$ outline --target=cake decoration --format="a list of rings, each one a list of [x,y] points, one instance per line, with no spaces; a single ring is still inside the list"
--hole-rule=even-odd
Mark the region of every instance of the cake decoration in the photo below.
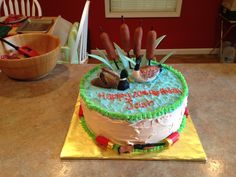
[[[181,135],[177,132],[175,132],[173,133],[167,137],[164,141],[167,147],[169,147],[177,141],[178,141],[178,140],[180,136]]]
[[[132,70],[132,75],[136,82],[150,82],[154,80],[158,75],[161,71],[161,67],[162,68],[161,64],[160,64],[156,66],[145,66],[141,68],[140,69],[141,61],[141,57],[138,57],[136,60],[136,64],[133,71]]]
[[[101,67],[101,72],[99,73],[97,78],[93,79],[91,82],[91,84],[98,87],[111,89],[112,88],[120,90],[125,90],[129,88],[129,83],[127,79],[128,77],[128,72],[124,69],[121,71],[120,76],[115,72],[105,67],[103,67],[102,69]]]
[[[186,106],[184,114],[184,116],[185,114],[187,118],[189,115],[189,110]]]
[[[121,74],[119,71],[121,69],[118,65],[117,58],[119,58],[121,62],[123,70],[127,71],[126,83],[128,83],[130,80],[136,82],[150,82],[156,79],[156,78],[162,69],[162,65],[172,54],[172,52],[168,54],[159,62],[155,65],[151,65],[151,61],[154,56],[154,52],[153,52],[163,39],[164,39],[165,35],[160,37],[152,42],[147,49],[147,54],[149,58],[148,62],[149,64],[147,66],[147,58],[141,55],[140,55],[142,36],[142,27],[138,27],[136,31],[135,40],[135,47],[134,51],[135,51],[136,58],[131,58],[129,54],[130,48],[130,37],[129,30],[127,24],[123,23],[120,29],[121,34],[126,36],[122,38],[122,42],[125,47],[125,51],[127,52],[127,57],[123,52],[121,48],[114,42],[114,46],[113,46],[107,33],[103,32],[101,33],[100,38],[103,46],[106,50],[108,58],[106,56],[102,51],[98,49],[98,52],[102,55],[100,56],[92,54],[89,54],[89,56],[99,60],[105,64],[107,68],[103,67],[97,78],[92,81],[92,85],[99,87],[106,88],[117,88],[119,80],[122,79],[118,76]],[[153,38],[155,37],[155,33],[153,29],[149,34]],[[116,70],[110,62],[109,59],[113,60],[116,67]],[[143,67],[141,63],[146,63]],[[117,51],[118,56],[119,57],[115,56]],[[132,68],[132,64],[134,67],[134,69],[129,69]],[[127,87],[125,90],[129,88]],[[114,48],[115,45],[115,50]]]
[[[120,76],[120,80],[117,88],[119,90],[123,90],[123,91],[127,89],[129,89],[129,83],[127,79],[128,78],[128,74],[127,70],[123,69],[121,72]]]
[[[101,31],[100,37],[102,46],[106,51],[106,53],[98,49],[99,55],[89,54],[89,56],[101,61],[103,64],[96,66],[83,77],[80,84],[81,105],[83,109],[83,116],[81,116],[81,123],[85,130],[102,149],[111,149],[116,151],[121,154],[124,153],[147,152],[159,151],[168,147],[177,142],[184,127],[186,122],[186,117],[189,113],[187,107],[188,87],[184,77],[180,72],[169,66],[163,63],[174,53],[170,52],[159,61],[155,61],[155,50],[161,42],[167,35],[163,35],[157,38],[156,31],[152,28],[147,34],[146,52],[141,56],[141,46],[143,34],[143,29],[141,24],[135,29],[134,36],[134,56],[130,56],[131,47],[130,46],[130,34],[128,25],[124,21],[120,27],[120,35],[122,50],[116,43],[112,43],[107,33]]]
[[[101,28],[102,33],[100,35],[100,39],[103,47],[105,48],[108,55],[109,59],[113,60],[118,70],[119,70],[119,67],[117,63],[117,59],[115,50],[113,45],[107,33],[103,31],[102,30]]]
[[[137,152],[155,152],[163,150],[170,147],[171,146],[176,142],[178,141],[180,137],[180,133],[182,132],[186,125],[186,116],[184,116],[181,124],[179,129],[175,132],[170,135],[161,142],[157,143],[138,144],[130,145],[122,145],[111,142],[111,140],[101,135],[95,136],[93,132],[91,132],[87,126],[83,116],[81,116],[80,119],[81,123],[83,128],[88,134],[97,144],[100,147],[104,150],[111,149],[109,150],[113,150],[119,153],[119,154]]]
[[[79,112],[79,116],[81,116],[79,117],[84,116],[83,113],[82,106],[80,105]]]
[[[149,61],[148,62],[149,67],[151,65],[151,61],[154,57],[155,53],[155,43],[157,36],[156,31],[153,30],[153,26],[151,31],[150,29],[150,31],[147,34],[147,38],[146,49],[147,51],[146,56]]]
[[[101,33],[100,37],[102,45],[106,51],[108,58],[105,53],[98,49],[101,56],[90,54],[89,56],[99,60],[105,64],[111,71],[108,73],[113,73],[111,78],[102,71],[96,79],[91,83],[95,86],[106,88],[117,88],[117,84],[118,77],[113,77],[114,75],[118,75],[122,74],[118,71],[121,69],[126,69],[128,75],[127,77],[129,81],[140,82],[150,82],[156,79],[162,69],[162,65],[172,54],[172,52],[168,53],[160,62],[153,62],[157,65],[151,66],[151,60],[154,60],[155,49],[165,37],[165,34],[157,39],[156,31],[152,28],[147,34],[147,41],[146,52],[142,57],[141,52],[141,45],[143,33],[143,30],[141,25],[135,29],[134,40],[134,50],[135,58],[132,58],[129,53],[130,53],[130,34],[128,25],[124,21],[123,15],[122,17],[123,24],[120,27],[120,35],[121,43],[127,55],[127,57],[124,53],[120,47],[114,42],[114,47],[107,33],[104,32],[100,26]],[[113,67],[109,60],[113,60],[116,68]],[[122,67],[118,65],[118,59],[121,61]],[[112,77],[114,80],[114,82],[111,81]],[[133,70],[132,64],[135,68]]]
[[[130,33],[128,25],[124,22],[124,18],[122,15],[122,25],[120,27],[120,37],[122,46],[124,50],[127,54],[127,57],[131,58],[129,53],[131,48],[130,45]],[[132,69],[131,63],[129,61],[129,68]]]
[[[126,56],[121,48],[114,42],[114,44],[116,51],[118,55],[118,59],[119,58],[123,68],[127,69],[129,71],[133,71],[131,70],[133,69],[129,69],[130,64],[132,68],[133,68],[133,67],[135,64],[135,58],[130,58]]]
[[[134,32],[134,48],[133,52],[134,50],[134,56],[135,54],[136,58],[140,57],[141,53],[142,40],[143,34],[142,22],[140,22],[140,26],[136,27],[135,31]]]
[[[130,83],[130,88],[122,93],[117,91],[116,89],[103,89],[99,87],[91,87],[90,81],[97,77],[97,73],[101,72],[101,68],[104,66],[96,66],[85,75],[82,79],[80,83],[80,94],[82,98],[85,102],[87,107],[113,119],[122,119],[131,122],[161,116],[176,109],[181,106],[188,95],[188,87],[186,82],[182,74],[178,71],[168,65],[162,64],[162,77],[158,77],[158,78],[151,82],[143,83]],[[127,105],[124,104],[124,100],[114,100],[109,98],[119,97],[128,98],[132,96],[134,101],[143,100],[147,97],[155,102],[155,106],[153,109],[141,108],[136,111],[135,110],[126,110]],[[142,94],[145,89],[148,93],[148,95]],[[108,109],[114,109],[111,113]],[[102,95],[105,95],[105,99],[104,99]],[[102,102],[100,101],[102,98]],[[168,93],[170,94],[163,94]]]
[[[92,85],[103,88],[110,88],[108,89],[112,88],[116,89],[118,86],[118,85],[120,78],[118,74],[110,69],[105,67],[103,67],[102,66],[101,71],[98,75],[98,77],[92,80],[91,83]]]

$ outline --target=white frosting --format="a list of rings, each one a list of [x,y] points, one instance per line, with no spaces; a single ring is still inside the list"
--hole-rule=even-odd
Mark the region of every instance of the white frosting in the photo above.
[[[187,103],[187,96],[183,102],[181,106],[174,111],[158,117],[153,119],[146,119],[138,121],[134,123],[130,123],[126,121],[114,119],[109,118],[93,110],[88,109],[86,105],[82,99],[81,102],[85,120],[88,127],[91,131],[97,135],[101,135],[111,140],[112,142],[122,144],[127,144],[150,143],[156,143],[162,140],[167,137],[172,133],[178,130],[179,126],[180,127]]]

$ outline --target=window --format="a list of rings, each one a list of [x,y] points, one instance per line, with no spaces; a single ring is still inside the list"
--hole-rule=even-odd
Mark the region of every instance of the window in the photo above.
[[[128,17],[179,17],[181,12],[182,0],[105,0],[105,9],[106,17],[109,18],[120,18],[122,14],[123,15],[127,18]]]

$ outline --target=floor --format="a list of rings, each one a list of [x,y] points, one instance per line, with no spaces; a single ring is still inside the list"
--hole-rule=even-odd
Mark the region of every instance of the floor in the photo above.
[[[219,56],[217,55],[173,55],[172,57],[168,59],[166,63],[219,63],[220,61]],[[98,63],[99,63],[99,61],[91,58],[89,59],[89,63],[93,64]],[[157,60],[158,60],[164,56],[156,56]]]

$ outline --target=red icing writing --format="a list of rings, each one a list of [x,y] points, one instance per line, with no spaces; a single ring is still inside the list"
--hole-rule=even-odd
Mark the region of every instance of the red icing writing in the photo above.
[[[133,98],[141,97],[151,95],[156,96],[170,94],[182,94],[182,91],[180,89],[176,88],[167,88],[165,89],[163,88],[159,90],[148,90],[150,91],[144,90],[138,91],[131,93],[119,93],[111,94],[102,92],[98,94],[98,97],[103,99],[114,100],[120,100],[118,101],[125,100],[131,100]]]
[[[151,106],[155,103],[154,102],[153,100],[149,100],[145,99],[147,100],[143,102],[139,102],[133,103],[132,100],[128,100],[126,103],[129,105],[126,107],[126,109],[131,110],[135,109],[144,108]]]
[[[156,96],[171,94],[182,94],[182,92],[180,89],[176,88],[162,88],[159,90],[144,90],[138,91],[131,93],[117,93],[113,94],[107,93],[102,92],[98,94],[98,98],[103,99],[114,100],[125,101],[125,102],[127,105],[126,109],[130,110],[142,108],[146,108],[153,105],[154,103],[154,101],[153,100],[149,100],[145,98],[145,100],[141,102],[133,102],[132,98],[135,98],[147,96],[149,95]]]

